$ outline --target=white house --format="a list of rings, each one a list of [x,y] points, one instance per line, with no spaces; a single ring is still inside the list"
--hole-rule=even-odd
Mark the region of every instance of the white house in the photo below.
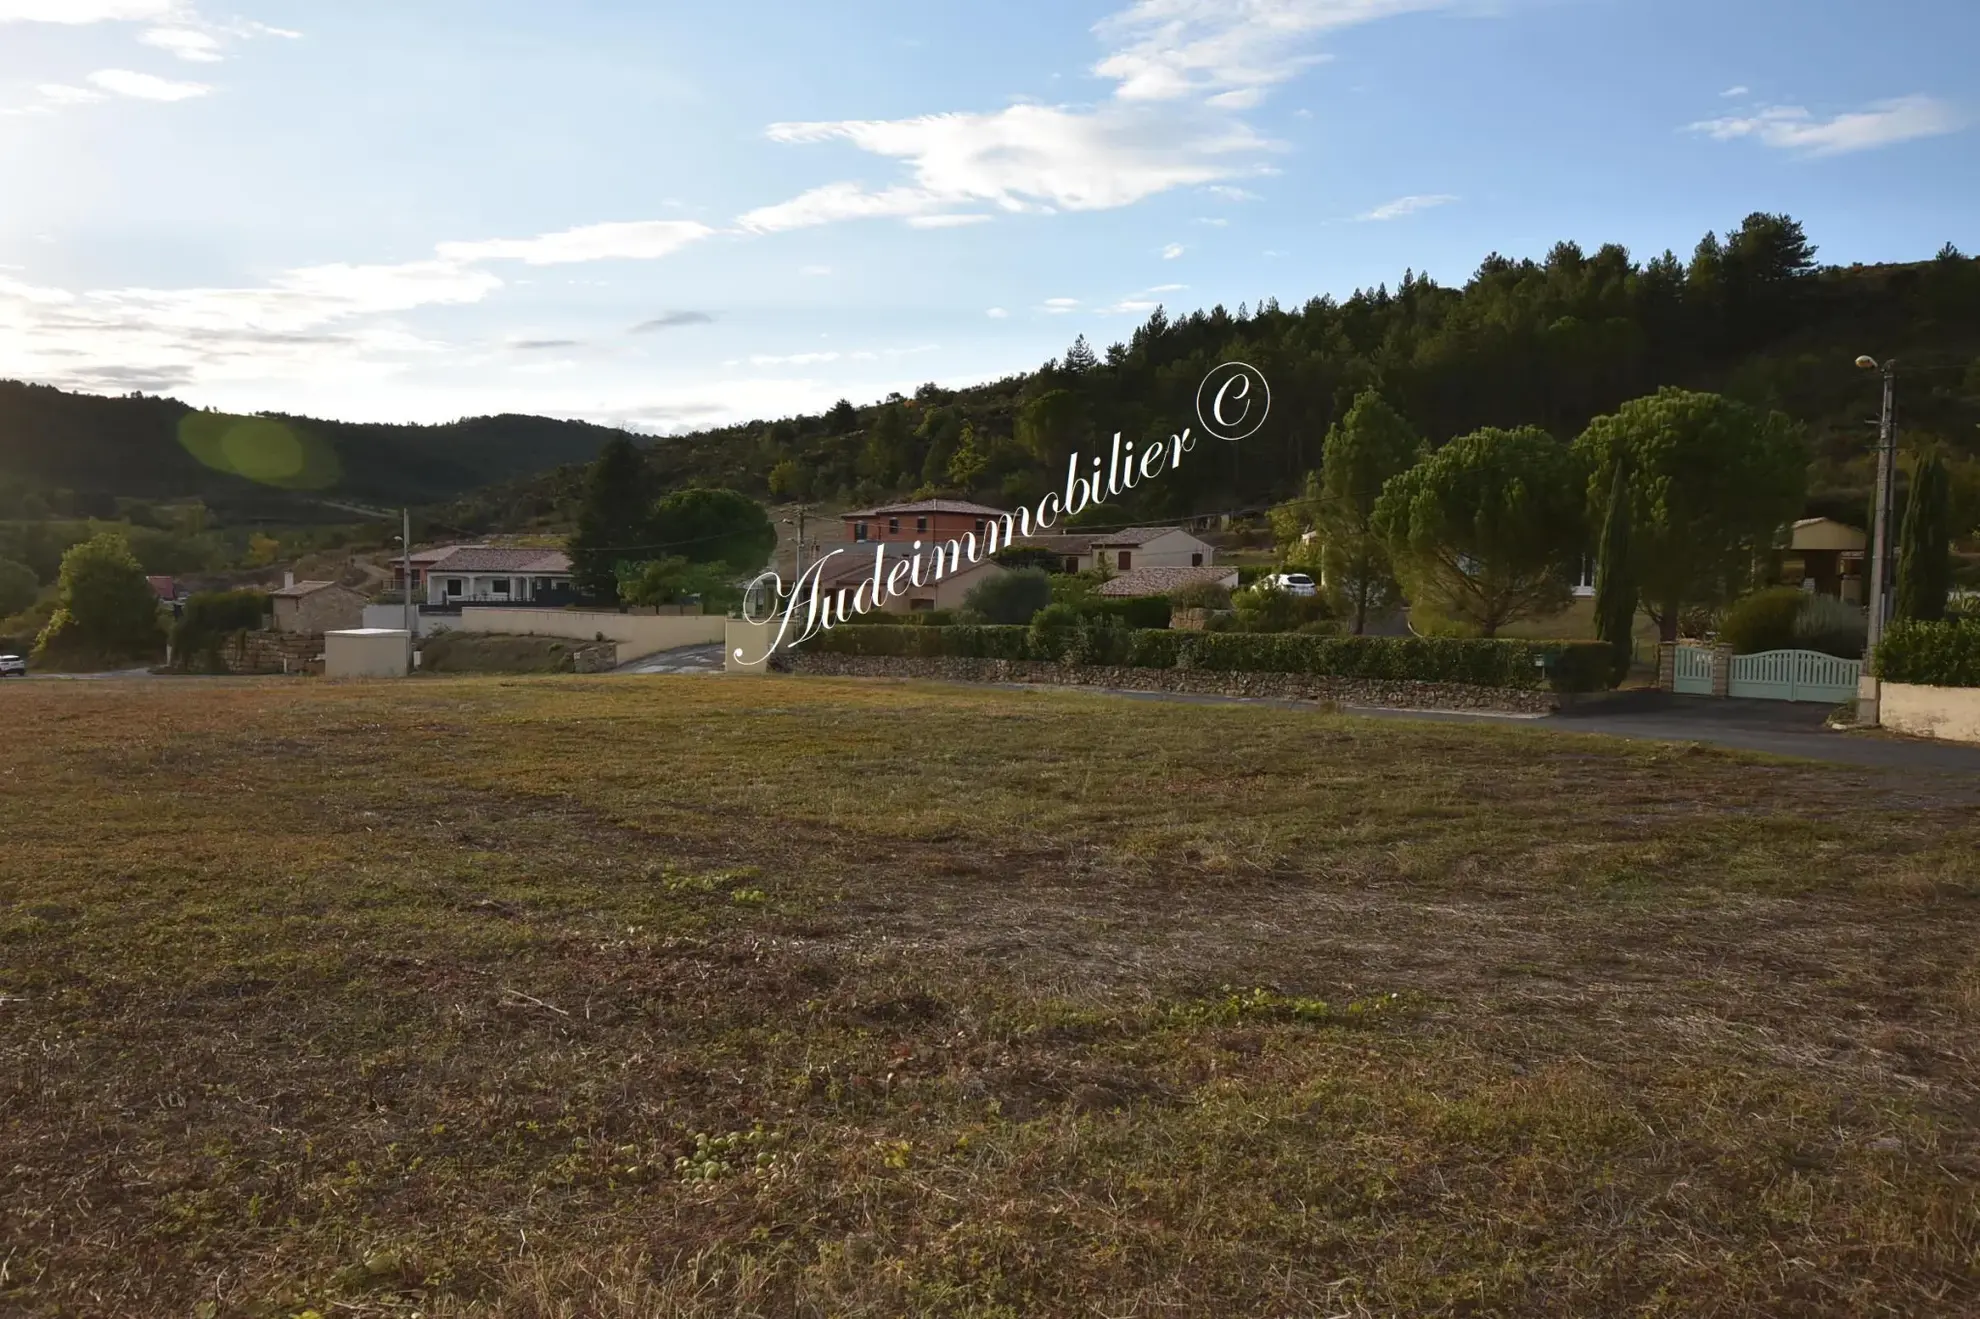
[[[1180,527],[1139,527],[1113,532],[1077,532],[1021,538],[1018,544],[1050,550],[1062,556],[1065,572],[1089,571],[1103,565],[1117,574],[1143,567],[1205,567],[1215,564],[1215,548]]]
[[[426,603],[433,606],[542,604],[557,605],[572,603],[574,596],[571,559],[563,552],[534,548],[503,548],[484,546],[450,546],[413,556],[415,588],[424,583]]]

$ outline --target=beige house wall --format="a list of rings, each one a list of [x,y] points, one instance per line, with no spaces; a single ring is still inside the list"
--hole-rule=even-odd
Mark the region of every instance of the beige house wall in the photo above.
[[[471,632],[559,637],[576,640],[591,640],[602,634],[608,640],[618,642],[618,662],[624,664],[667,650],[723,642],[726,619],[719,616],[658,616],[552,609],[511,609],[469,606],[462,610],[460,630]]]
[[[1917,736],[1980,744],[1980,688],[1950,688],[1885,682],[1881,684],[1879,719],[1883,728]]]
[[[410,634],[401,629],[396,631],[374,630],[332,631],[324,635],[324,674],[330,678],[402,678],[409,670]]]
[[[1118,570],[1119,556],[1123,551],[1129,555],[1130,568],[1210,566],[1215,565],[1215,549],[1187,532],[1175,530],[1137,546],[1100,548],[1084,559],[1082,567],[1092,568],[1096,557],[1104,559],[1108,567]],[[1196,555],[1202,555],[1200,563],[1193,562]]]
[[[274,630],[282,632],[312,634],[363,627],[366,598],[342,586],[330,586],[299,598],[277,596],[273,601]]]

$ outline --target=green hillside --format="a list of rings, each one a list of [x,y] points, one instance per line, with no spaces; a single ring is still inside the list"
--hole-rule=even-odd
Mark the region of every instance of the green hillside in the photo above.
[[[1643,262],[1615,244],[1590,252],[1564,241],[1537,261],[1488,256],[1461,289],[1405,272],[1399,284],[1287,308],[1274,300],[1171,317],[1158,309],[1122,343],[1094,348],[1082,340],[1037,371],[956,392],[925,385],[913,398],[696,432],[655,443],[649,457],[663,483],[715,482],[767,497],[853,503],[919,490],[971,496],[1007,507],[1063,482],[1068,453],[1092,449],[1116,430],[1137,441],[1193,426],[1195,391],[1213,363],[1238,357],[1262,369],[1273,391],[1272,417],[1260,433],[1236,445],[1212,445],[1190,483],[1156,482],[1108,510],[1107,517],[1161,517],[1259,507],[1286,496],[1319,460],[1325,433],[1362,389],[1376,384],[1431,444],[1485,426],[1539,425],[1570,439],[1594,416],[1665,384],[1714,390],[1785,412],[1806,424],[1815,460],[1810,476],[1810,509],[1861,521],[1867,501],[1878,381],[1852,365],[1859,353],[1899,359],[1900,433],[1907,442],[1935,436],[1963,456],[1980,452],[1980,262],[1948,248],[1921,263],[1823,268],[1797,222],[1756,214],[1726,236],[1708,235],[1685,261],[1668,252]],[[573,490],[569,472],[481,493],[450,511],[459,521],[493,525],[515,518],[551,520]]]
[[[584,423],[511,415],[475,418],[434,426],[358,424],[281,416],[244,418],[197,411],[174,399],[138,395],[116,398],[76,394],[45,386],[0,380],[0,517],[36,517],[44,511],[77,516],[113,516],[118,498],[163,501],[198,499],[221,516],[300,518],[329,499],[395,506],[441,502],[488,484],[591,458],[617,431]]]

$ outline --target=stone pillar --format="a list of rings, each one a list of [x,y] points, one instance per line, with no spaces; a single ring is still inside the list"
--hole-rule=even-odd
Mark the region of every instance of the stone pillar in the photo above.
[[[1656,686],[1659,691],[1672,692],[1675,688],[1675,658],[1677,647],[1675,643],[1659,642],[1657,650],[1657,665]]]
[[[1881,679],[1866,671],[1860,675],[1856,708],[1856,720],[1859,727],[1881,727]]]
[[[1730,672],[1733,653],[1729,647],[1719,646],[1712,650],[1712,695],[1723,699],[1729,696]]]

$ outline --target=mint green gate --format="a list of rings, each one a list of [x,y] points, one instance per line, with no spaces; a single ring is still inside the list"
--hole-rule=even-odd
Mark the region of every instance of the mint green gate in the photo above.
[[[1740,698],[1840,704],[1856,698],[1862,663],[1807,650],[1780,650],[1732,658],[1728,696]]]
[[[1710,650],[1694,647],[1680,646],[1675,649],[1673,690],[1678,693],[1708,695],[1713,695],[1713,656]]]

